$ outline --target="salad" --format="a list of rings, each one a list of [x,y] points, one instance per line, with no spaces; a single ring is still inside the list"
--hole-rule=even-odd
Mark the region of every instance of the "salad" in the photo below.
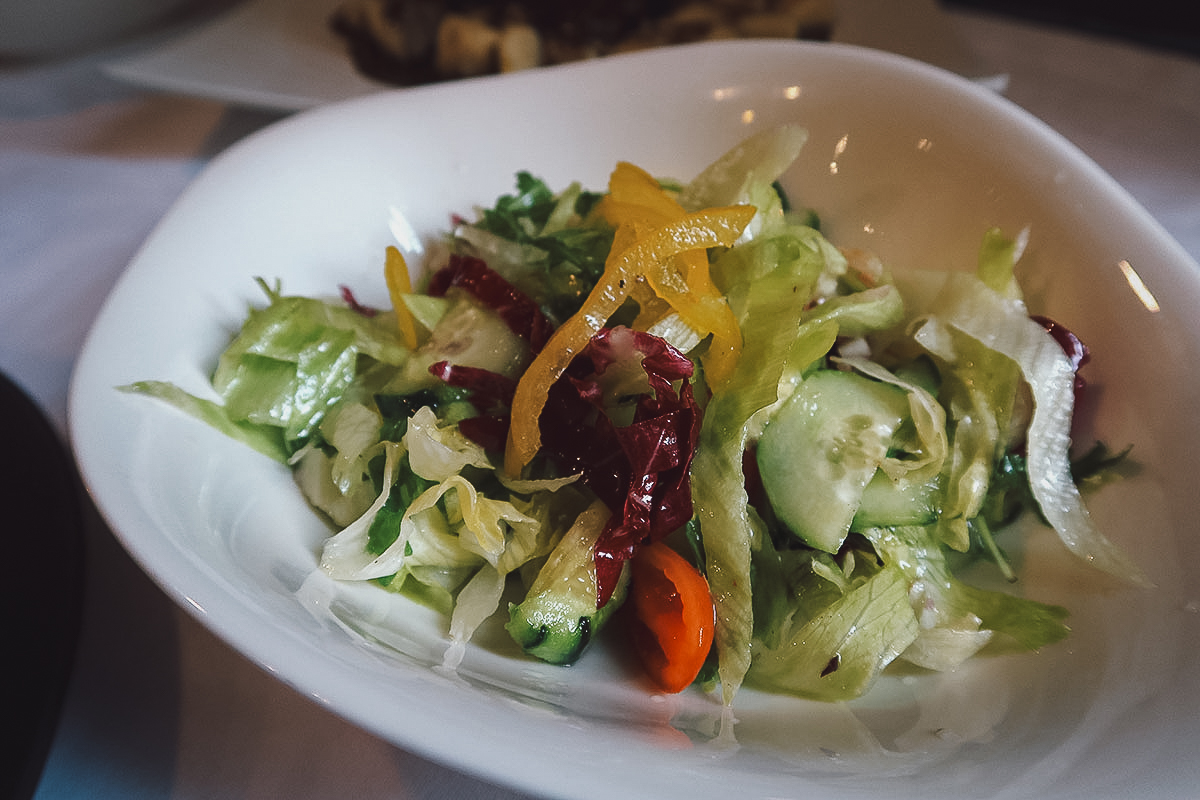
[[[320,555],[320,568],[338,580],[372,582],[444,612],[447,623],[446,667],[457,667],[475,630],[495,614],[527,656],[565,665],[580,659],[599,632],[630,643],[656,690],[675,693],[697,683],[730,705],[742,685],[829,701],[859,697],[898,659],[923,669],[950,670],[987,647],[1042,648],[1067,637],[1066,609],[968,583],[956,576],[965,564],[985,560],[1015,583],[1003,546],[1006,527],[1025,512],[1039,515],[1071,552],[1123,580],[1146,582],[1138,568],[1097,530],[1082,500],[1081,483],[1109,472],[1124,456],[1099,445],[1072,455],[1072,411],[1088,394],[1079,369],[1089,359],[1086,347],[1060,323],[1029,315],[1014,274],[1024,237],[984,230],[975,271],[891,273],[873,254],[834,245],[813,212],[793,208],[778,181],[805,144],[805,130],[788,125],[751,136],[686,183],[658,179],[632,163],[617,163],[606,190],[552,189],[530,173],[518,173],[515,191],[470,219],[454,218],[445,255],[414,288],[402,253],[389,247],[382,261],[391,307],[366,308],[346,286],[337,299],[293,296],[259,278],[266,304],[253,308],[212,372],[213,401],[158,380],[122,388],[167,401],[290,467],[305,498],[334,528]]]

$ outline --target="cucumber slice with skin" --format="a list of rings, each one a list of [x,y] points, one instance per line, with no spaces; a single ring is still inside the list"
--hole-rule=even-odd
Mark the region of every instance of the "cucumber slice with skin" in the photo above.
[[[598,501],[583,512],[552,552],[534,580],[524,601],[510,607],[506,629],[523,651],[550,663],[563,665],[572,663],[580,657],[592,638],[622,604],[626,596],[629,568],[625,568],[611,597],[603,607],[596,609],[597,586],[593,547],[610,512]]]
[[[594,637],[625,600],[628,582],[626,569],[613,595],[603,607],[596,609],[594,590],[590,597],[574,589],[578,583],[569,574],[556,584],[510,608],[510,620],[505,627],[524,652],[552,664],[567,665],[577,661]]]
[[[817,549],[832,553],[839,550],[861,506],[865,489],[888,454],[894,435],[909,415],[907,394],[903,389],[849,372],[821,370],[806,378],[766,425],[757,447],[757,460],[764,488],[777,517],[804,542]]]

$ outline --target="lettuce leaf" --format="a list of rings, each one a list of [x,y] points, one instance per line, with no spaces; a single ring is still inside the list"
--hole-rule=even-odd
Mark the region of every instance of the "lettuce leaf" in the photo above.
[[[290,449],[284,440],[283,431],[280,427],[232,419],[223,406],[211,400],[192,395],[173,383],[162,381],[146,380],[118,387],[120,391],[148,396],[165,402],[207,424],[222,433],[281,463],[286,462],[291,454]]]
[[[361,356],[390,369],[403,367],[411,355],[394,331],[378,318],[365,316],[342,305],[307,297],[285,296],[258,280],[269,301],[266,307],[251,309],[239,333],[221,355],[212,378],[212,386],[220,397],[220,403],[194,396],[179,387],[159,381],[144,381],[120,388],[126,391],[148,395],[163,400],[278,460],[287,460],[313,440],[325,415],[344,396],[359,376]]]
[[[1005,635],[1027,650],[1035,650],[1063,639],[1070,632],[1063,621],[1067,616],[1067,609],[1018,597],[1008,593],[985,590],[966,584],[952,575],[944,552],[932,528],[913,526],[901,526],[887,529],[875,528],[862,531],[883,560],[898,567],[908,579],[908,598],[918,615],[922,636],[935,629],[946,631],[991,631]],[[985,644],[990,636],[970,637],[977,646],[973,649],[963,648],[961,640],[943,639],[949,651],[940,653],[926,645],[917,664],[931,668],[948,669],[955,667]]]
[[[1032,492],[1043,516],[1071,552],[1104,571],[1141,586],[1149,584],[1143,572],[1122,550],[1108,540],[1096,527],[1072,478],[1069,455],[1074,398],[1075,366],[1047,330],[1028,316],[1023,301],[994,292],[976,276],[959,273],[949,275],[942,293],[931,314],[914,334],[917,341],[942,360],[958,368],[978,357],[979,346],[990,352],[1016,365],[1032,392],[1034,407],[1028,430],[1026,467]],[[993,418],[999,415],[1000,392],[994,391],[981,403],[993,410]],[[985,482],[996,454],[993,448],[981,469]]]
[[[755,430],[754,416],[775,405],[786,391],[789,376],[797,373],[827,352],[836,339],[836,325],[825,321],[795,329],[795,305],[808,295],[779,290],[778,278],[793,278],[785,275],[759,281],[747,297],[753,323],[746,326],[746,346],[728,388],[713,397],[707,405],[692,473],[693,496],[703,539],[707,574],[717,607],[716,642],[719,658],[719,672],[725,704],[730,704],[750,666],[754,620],[751,578],[751,553],[766,532],[749,504],[742,458]]]
[[[844,591],[812,591],[818,601],[796,613],[792,628],[782,635],[776,647],[756,647],[752,665],[746,677],[747,684],[758,688],[826,701],[850,700],[863,694],[877,679],[880,673],[915,641],[919,633],[917,618],[908,602],[909,580],[896,565],[888,565],[868,577],[860,577],[849,584]],[[798,593],[802,607],[808,586],[804,586]],[[814,573],[809,583],[828,583]],[[830,593],[835,595],[831,602],[826,602]]]
[[[459,225],[452,244],[459,252],[480,257],[539,305],[551,321],[559,323],[577,310],[603,272],[605,261],[613,240],[613,229],[589,214],[602,195],[584,190],[576,183],[556,195],[542,179],[523,171],[517,174],[515,194],[500,196],[492,208],[483,210],[476,223]]]

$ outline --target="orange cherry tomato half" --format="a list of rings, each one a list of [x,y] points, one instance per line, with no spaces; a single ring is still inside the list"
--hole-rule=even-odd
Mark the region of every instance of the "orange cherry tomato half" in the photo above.
[[[661,690],[668,693],[679,693],[694,681],[706,659],[712,644],[715,626],[715,611],[707,580],[688,561],[660,541],[641,548],[631,561],[630,599],[634,618],[630,629],[635,649],[649,678]]]

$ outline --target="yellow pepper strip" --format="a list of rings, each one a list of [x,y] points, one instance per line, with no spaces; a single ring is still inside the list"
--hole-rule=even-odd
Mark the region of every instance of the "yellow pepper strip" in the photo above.
[[[398,330],[404,343],[411,351],[417,348],[417,336],[414,318],[404,301],[403,296],[412,292],[410,274],[404,257],[396,247],[390,246],[386,248],[385,267],[385,277],[391,302],[396,314]]]
[[[649,285],[643,281],[635,281],[630,297],[638,304],[638,314],[630,325],[636,330],[647,331],[668,316],[672,310],[668,303],[657,295]]]
[[[600,210],[614,228],[632,221],[656,226],[681,219],[686,213],[682,206],[662,188],[659,182],[646,171],[628,162],[619,162],[610,177],[609,192],[601,203]],[[679,256],[678,260],[685,265],[684,273],[689,284],[700,294],[717,293],[710,280],[706,254],[701,251],[692,251]]]
[[[668,283],[673,258],[683,252],[733,245],[755,213],[752,205],[708,209],[685,215],[682,219],[645,232],[629,241],[629,234],[618,233],[617,242],[609,254],[602,276],[578,312],[560,326],[523,374],[515,390],[505,460],[505,472],[517,477],[541,447],[539,419],[551,386],[633,291],[635,282],[644,280],[652,285]],[[675,282],[682,282],[676,273]]]
[[[631,220],[621,212],[629,213],[631,207],[635,207],[636,219],[652,221],[654,216],[659,216],[664,221],[672,221],[683,216],[685,212],[675,199],[665,192],[657,180],[646,171],[628,162],[618,162],[609,180],[609,193],[606,197],[605,203],[610,202],[619,209],[605,210],[606,219],[615,226]]]
[[[651,229],[683,218],[685,211],[662,190],[654,179],[639,168],[627,162],[619,162],[610,180],[609,190],[597,207],[597,212],[616,229],[612,251],[618,251],[633,244]],[[632,324],[636,330],[648,330],[671,311],[671,307],[644,281],[635,281],[630,296],[638,304],[639,312]],[[680,254],[679,258],[698,254],[707,261],[703,252]],[[642,198],[649,202],[639,202]]]
[[[632,325],[635,330],[647,330],[671,311],[670,307],[665,301],[658,297],[654,291],[645,281],[635,280],[630,283],[628,295],[638,306],[639,312]],[[653,228],[645,224],[643,219],[632,219],[616,227],[613,244],[610,249],[610,253],[620,252],[632,246],[652,232]],[[605,205],[609,200],[611,195],[605,195],[600,204]]]
[[[712,334],[711,346],[702,358],[709,386],[718,387],[731,375],[740,353],[742,344],[740,328],[724,297],[712,282],[706,251],[692,250],[679,254],[675,259],[676,270],[660,269],[646,275],[648,282],[658,296],[680,315],[681,320],[701,336]],[[605,219],[620,231],[627,226],[656,227],[683,219],[686,212],[649,173],[628,162],[619,162],[610,177],[609,190],[599,208]],[[662,314],[644,307],[636,324],[659,318]]]

